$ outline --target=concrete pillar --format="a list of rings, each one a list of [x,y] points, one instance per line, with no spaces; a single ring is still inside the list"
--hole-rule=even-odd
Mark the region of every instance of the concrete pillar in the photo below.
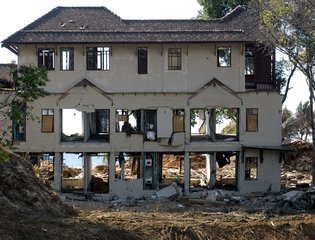
[[[210,187],[213,187],[215,185],[216,181],[216,158],[215,153],[213,154],[206,154],[206,174],[208,183],[206,184]]]
[[[115,154],[114,152],[110,152],[109,159],[109,190],[110,194],[113,190],[112,188],[113,184],[112,184],[115,180]]]
[[[88,118],[88,114],[86,112],[82,112],[83,118],[82,116],[83,120],[83,130],[84,138],[84,142],[88,142],[89,136],[89,129]]]
[[[86,153],[85,152],[83,157],[84,165],[83,163],[84,178],[84,194],[87,195],[90,190],[91,174],[92,165],[91,156]]]
[[[61,192],[62,184],[62,169],[63,171],[62,164],[62,158],[61,160],[62,154],[58,152],[55,152],[54,165],[54,185],[55,191],[60,193]]]
[[[184,157],[184,180],[185,194],[188,195],[189,195],[190,191],[190,163],[189,152],[185,152]]]

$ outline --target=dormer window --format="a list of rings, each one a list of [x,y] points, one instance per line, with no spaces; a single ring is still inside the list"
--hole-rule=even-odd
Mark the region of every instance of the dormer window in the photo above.
[[[86,57],[87,55],[87,70],[99,70],[108,71],[110,68],[110,48],[108,47],[88,47]]]
[[[54,70],[55,68],[55,50],[52,48],[47,48],[43,49],[39,49],[38,52],[38,65],[46,66],[47,70]]]

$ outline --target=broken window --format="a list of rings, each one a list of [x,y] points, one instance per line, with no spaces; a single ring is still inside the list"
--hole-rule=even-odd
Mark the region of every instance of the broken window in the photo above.
[[[215,186],[219,188],[233,190],[235,190],[237,186],[237,167],[238,153],[236,152],[227,151],[225,152],[217,152],[215,153],[216,163],[216,179]]]
[[[87,51],[87,70],[103,70],[108,71],[110,68],[110,48],[108,47],[88,47],[86,51]]]
[[[148,70],[148,55],[147,48],[138,48],[138,74],[147,74]]]
[[[181,48],[169,48],[168,51],[168,70],[181,70]]]
[[[194,141],[237,141],[239,133],[238,129],[239,121],[239,110],[236,108],[208,108],[204,109],[191,109],[191,140]]]
[[[11,113],[12,121],[12,135],[13,141],[25,141],[26,139],[25,128],[26,130],[26,105],[27,104],[16,101],[12,103]]]
[[[218,47],[217,50],[217,66],[220,67],[231,67],[231,48],[229,47]]]
[[[92,173],[90,185],[90,191],[94,193],[108,193],[109,191],[109,154],[107,153],[98,153],[94,154],[89,154],[92,168]]]
[[[47,70],[54,70],[55,68],[55,50],[53,48],[50,48],[46,49],[39,49],[38,52],[38,65],[46,66]]]
[[[66,71],[74,70],[74,52],[73,48],[62,48],[60,49],[60,53],[61,61],[60,59],[61,66],[61,70]]]
[[[158,157],[158,162],[157,167],[159,179],[159,187],[160,189],[167,186],[171,185],[174,182],[180,183],[184,183],[184,155],[182,154],[170,154],[164,153],[166,154],[159,154]]]
[[[147,109],[143,111],[144,115],[144,126],[145,140],[148,141],[154,141],[156,140],[157,132],[157,111],[155,110],[147,110]]]
[[[119,154],[115,156],[116,161],[115,168],[115,177],[116,179],[125,180],[132,180],[140,178],[140,165],[141,153],[133,152],[132,153],[120,152]]]
[[[246,157],[245,160],[245,180],[257,180],[258,174],[258,157]]]
[[[54,110],[52,109],[42,109],[42,113],[41,130],[43,132],[54,132]]]
[[[185,130],[185,117],[184,119],[185,114],[185,110],[183,109],[175,109],[173,112],[173,132],[184,132]]]
[[[255,71],[254,66],[254,49],[251,47],[246,47],[245,52],[245,75],[254,75]]]
[[[30,153],[30,160],[35,164],[33,168],[36,175],[37,176],[46,181],[54,181],[54,158],[55,160],[54,154],[46,153],[44,153],[40,155],[31,155]]]
[[[95,112],[90,113],[86,113],[88,114],[87,120],[88,118],[89,134],[89,139],[98,140],[104,140],[109,141],[109,136],[110,126],[109,122],[110,116],[110,110],[108,109],[96,109]]]
[[[142,132],[141,131],[141,110],[135,110],[131,111],[126,109],[117,109],[116,112],[116,132],[124,132],[128,135],[138,133]]]
[[[81,153],[63,153],[62,156],[63,163],[62,176],[62,190],[63,192],[67,192],[73,190],[83,190],[84,186],[84,182],[83,177],[84,177],[83,164],[83,154]]]
[[[246,111],[246,131],[253,132],[257,132],[258,130],[258,109],[256,108],[247,108]]]
[[[83,116],[82,112],[78,111],[75,109],[63,109],[61,110],[62,120],[62,133],[61,140],[64,141],[83,141],[84,139],[84,133],[83,128],[84,124],[83,120]]]

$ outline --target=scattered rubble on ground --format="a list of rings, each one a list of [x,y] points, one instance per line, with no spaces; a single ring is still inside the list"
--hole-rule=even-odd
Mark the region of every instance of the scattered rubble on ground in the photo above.
[[[184,196],[182,186],[179,182],[174,181],[164,188],[154,194],[149,194],[139,200],[128,196],[119,198],[114,196],[101,201],[89,200],[82,197],[75,200],[58,196],[49,185],[35,177],[31,164],[15,154],[11,154],[12,160],[5,162],[0,160],[0,239],[108,239],[117,240],[126,239],[130,240],[135,239],[242,239],[315,239],[315,219],[314,215],[315,203],[315,189],[309,187],[309,181],[304,182],[305,178],[300,179],[301,168],[297,168],[296,172],[286,172],[287,179],[298,179],[295,183],[287,181],[281,193],[255,193],[241,196],[233,191],[219,189],[195,188],[190,196]],[[49,180],[51,166],[46,166],[46,175]],[[77,174],[70,170],[69,174]],[[97,173],[103,170],[98,168]]]

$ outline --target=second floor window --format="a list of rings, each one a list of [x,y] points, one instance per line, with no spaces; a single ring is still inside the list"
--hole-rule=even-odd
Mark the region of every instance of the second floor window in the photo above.
[[[247,108],[246,111],[246,131],[251,132],[257,132],[258,130],[258,109],[256,108]]]
[[[245,57],[245,75],[254,75],[255,71],[254,73],[254,49],[250,47],[248,47],[246,48]]]
[[[54,110],[52,109],[42,109],[42,118],[41,131],[44,132],[54,132]]]
[[[55,50],[53,48],[50,48],[46,49],[39,49],[38,52],[38,65],[42,65],[46,67],[48,71],[49,70],[54,70],[55,68]]]
[[[61,59],[60,64],[61,62],[61,70],[65,71],[69,71],[74,70],[74,53],[73,48],[61,48],[60,51]]]
[[[231,67],[231,48],[229,47],[218,47],[217,52],[217,66],[220,67]]]
[[[181,70],[181,49],[179,48],[169,48],[168,51],[168,70]]]
[[[87,70],[101,70],[108,71],[110,68],[110,51],[109,47],[88,47],[87,50]]]
[[[148,70],[148,55],[147,48],[138,48],[138,74],[147,74]]]

